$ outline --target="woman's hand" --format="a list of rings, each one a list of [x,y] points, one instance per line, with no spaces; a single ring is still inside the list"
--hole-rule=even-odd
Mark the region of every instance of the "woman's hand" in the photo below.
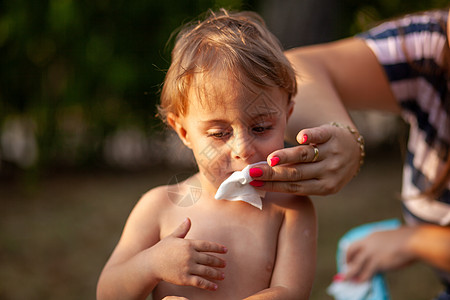
[[[392,230],[375,232],[366,237],[351,244],[348,249],[346,258],[348,267],[345,275],[345,279],[360,281],[367,281],[378,272],[382,272],[401,268],[414,261],[416,258],[411,249],[411,239],[415,233],[415,228],[405,226],[398,229]]]
[[[192,286],[207,290],[216,290],[218,285],[210,280],[224,280],[224,273],[217,268],[224,268],[226,264],[224,260],[208,253],[213,253],[224,254],[228,250],[223,246],[213,242],[198,240],[190,240],[184,238],[188,232],[191,226],[190,218],[185,220],[172,234],[164,238],[152,248],[152,257],[154,257],[153,263],[155,276],[160,280],[183,286]]]
[[[323,125],[318,127],[301,130],[296,137],[300,145],[275,151],[268,156],[267,161],[270,165],[258,167],[250,173],[254,180],[251,184],[261,190],[289,193],[300,195],[326,195],[336,193],[356,175],[360,166],[361,156],[361,148],[354,135],[346,128],[329,125]]]

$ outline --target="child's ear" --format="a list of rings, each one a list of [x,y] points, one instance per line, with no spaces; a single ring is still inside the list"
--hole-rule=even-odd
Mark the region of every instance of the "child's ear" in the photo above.
[[[177,134],[182,141],[187,147],[191,149],[191,144],[190,142],[188,133],[184,126],[183,127],[182,117],[179,116],[172,113],[168,113],[167,117],[167,121],[168,123],[173,129]]]
[[[294,101],[290,100],[290,102],[288,104],[287,110],[286,121],[288,121],[293,112],[295,103]]]

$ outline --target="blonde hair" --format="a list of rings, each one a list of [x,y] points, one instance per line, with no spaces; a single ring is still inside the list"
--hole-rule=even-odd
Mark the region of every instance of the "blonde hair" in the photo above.
[[[177,115],[186,115],[188,106],[188,94],[193,85],[197,75],[205,75],[200,80],[213,76],[217,73],[225,74],[229,78],[243,85],[249,83],[254,86],[269,87],[278,87],[287,92],[289,102],[297,91],[295,73],[290,63],[285,56],[278,40],[267,28],[264,21],[256,12],[238,12],[232,13],[222,9],[218,12],[209,11],[209,16],[202,22],[188,24],[178,33],[172,55],[172,62],[165,79],[161,95],[161,103],[158,108],[160,117],[165,121],[168,113],[173,113]],[[205,89],[205,84],[196,87],[197,89]]]

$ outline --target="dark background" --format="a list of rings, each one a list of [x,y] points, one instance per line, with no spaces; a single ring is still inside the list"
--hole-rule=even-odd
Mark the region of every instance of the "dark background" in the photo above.
[[[419,10],[447,6],[449,1],[350,0],[336,1],[330,0],[178,1],[60,0],[46,1],[0,0],[0,283],[0,299],[94,299],[97,277],[118,239],[127,216],[139,197],[149,188],[169,182],[174,175],[192,170],[192,163],[155,116],[159,90],[170,61],[171,43],[168,38],[176,28],[211,8],[247,9],[257,11],[266,19],[268,26],[286,48],[329,41],[355,34],[384,19]],[[361,124],[369,140],[367,161],[359,176],[337,195],[326,197],[314,197],[319,217],[319,251],[318,266],[312,299],[328,299],[325,290],[335,272],[334,255],[339,237],[353,226],[392,217],[401,217],[398,197],[401,180],[401,156],[404,145],[403,128],[394,117],[371,115]],[[440,288],[429,267],[418,265],[388,275],[393,299],[430,299]],[[375,132],[385,133],[381,139]]]

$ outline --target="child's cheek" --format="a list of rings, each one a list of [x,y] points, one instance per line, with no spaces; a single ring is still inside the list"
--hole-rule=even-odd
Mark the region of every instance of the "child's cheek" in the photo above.
[[[207,157],[205,156],[199,156],[197,160],[198,165],[200,170],[212,184],[220,185],[223,181],[229,175],[227,172],[229,165],[229,160],[226,155],[218,153],[214,156]]]

